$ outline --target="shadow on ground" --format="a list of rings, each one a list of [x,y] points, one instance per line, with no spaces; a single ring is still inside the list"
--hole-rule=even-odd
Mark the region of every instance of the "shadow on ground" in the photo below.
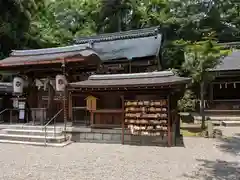
[[[189,179],[213,180],[239,180],[240,178],[240,167],[238,162],[228,162],[219,160],[213,161],[212,161],[201,159],[196,160],[200,162],[200,164],[199,169],[191,175],[184,175],[185,177]]]
[[[235,134],[234,137],[228,138],[224,138],[220,140],[220,144],[217,146],[221,151],[229,153],[233,155],[240,156],[240,134]]]

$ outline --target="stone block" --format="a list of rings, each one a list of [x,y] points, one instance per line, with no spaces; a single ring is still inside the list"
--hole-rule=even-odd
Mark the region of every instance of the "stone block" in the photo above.
[[[103,139],[103,135],[100,133],[94,133],[94,140],[102,140]]]
[[[127,142],[131,141],[131,135],[124,135],[124,141],[129,141]]]
[[[112,140],[117,141],[121,141],[121,134],[112,134]]]
[[[86,133],[86,139],[89,140],[93,140],[94,136],[94,133]]]
[[[112,136],[112,134],[103,134],[103,140],[111,140]]]
[[[86,133],[80,133],[80,139],[86,139]]]

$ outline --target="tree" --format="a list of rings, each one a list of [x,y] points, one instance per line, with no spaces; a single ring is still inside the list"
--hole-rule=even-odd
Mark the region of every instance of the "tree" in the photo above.
[[[185,61],[182,66],[182,69],[184,73],[190,77],[192,77],[192,83],[196,85],[200,86],[201,92],[200,96],[201,98],[200,108],[202,117],[202,128],[205,128],[204,103],[204,84],[209,81],[213,80],[214,76],[213,74],[209,72],[209,70],[214,68],[221,62],[221,58],[222,58],[228,54],[230,52],[227,50],[223,50],[223,48],[217,44],[217,42],[212,38],[212,34],[210,34],[210,35],[206,40],[198,42],[193,43],[187,46],[186,45],[185,57]]]
[[[47,43],[51,46],[62,46],[72,44],[76,37],[89,35],[96,34],[97,29],[99,22],[100,0],[60,0],[54,1],[47,2],[41,7],[31,23],[31,35]]]
[[[32,43],[32,46],[37,46],[37,43],[32,41],[32,40],[28,34],[30,22],[34,14],[36,13],[38,6],[42,1],[26,0],[19,1],[15,0],[9,0],[7,1],[0,1],[0,58],[5,56],[8,55],[9,51],[16,48],[18,49],[22,49],[29,46],[28,45],[28,44]]]

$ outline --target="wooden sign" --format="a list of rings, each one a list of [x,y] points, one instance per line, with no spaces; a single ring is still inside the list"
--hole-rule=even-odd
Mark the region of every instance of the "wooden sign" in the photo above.
[[[89,95],[91,96],[89,96],[84,100],[86,100],[86,104],[87,110],[92,111],[92,110],[96,110],[97,108],[97,98],[93,96]]]

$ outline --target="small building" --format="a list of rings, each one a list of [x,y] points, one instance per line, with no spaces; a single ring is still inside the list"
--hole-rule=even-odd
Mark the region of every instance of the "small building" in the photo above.
[[[139,73],[123,74],[99,75],[93,75],[88,78],[88,80],[70,83],[68,88],[69,96],[76,94],[80,94],[85,95],[87,103],[86,109],[90,112],[89,125],[92,128],[102,128],[106,129],[113,128],[122,128],[121,137],[122,144],[125,142],[125,129],[127,129],[127,141],[137,140],[141,140],[141,136],[147,136],[156,137],[150,140],[158,143],[165,143],[171,146],[179,136],[180,128],[177,110],[177,100],[182,96],[186,84],[190,82],[189,78],[180,77],[175,75],[170,71],[162,71],[160,72]],[[83,136],[87,139],[77,139],[77,141],[88,140],[87,136],[94,137],[94,131],[93,129],[89,135]],[[70,111],[74,107],[69,107]],[[70,119],[72,119],[72,114],[70,114]],[[81,138],[82,136],[75,136]],[[104,141],[105,139],[100,139]]]
[[[225,57],[219,65],[215,68],[210,71],[210,73],[214,73],[215,77],[215,79],[210,83],[209,84],[207,92],[208,92],[205,97],[208,103],[206,109],[210,111],[229,112],[235,112],[235,113],[240,110],[240,56],[240,51],[233,51],[229,56]]]

